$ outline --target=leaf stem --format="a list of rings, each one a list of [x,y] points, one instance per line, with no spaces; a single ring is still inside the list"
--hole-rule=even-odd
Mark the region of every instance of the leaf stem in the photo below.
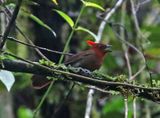
[[[72,37],[75,31],[75,27],[76,28],[82,14],[84,10],[85,6],[83,5],[81,9],[78,17],[76,21],[74,26],[73,27],[71,32],[66,43],[62,53],[65,53],[66,52]],[[64,55],[61,55],[59,62],[59,64],[61,64],[64,58]]]
[[[75,27],[76,28],[81,16],[82,16],[83,10],[84,12],[85,7],[83,4],[82,7],[76,21],[74,26],[73,27],[71,32],[68,38],[62,53],[65,53],[66,52],[70,42],[75,31]],[[43,103],[49,93],[50,92],[54,82],[53,80],[52,82],[49,86],[47,90],[42,98],[40,102],[36,108],[34,114],[34,118],[36,118],[36,115]],[[64,58],[64,55],[61,55],[60,59],[58,63],[59,64],[61,64]]]
[[[36,116],[43,103],[50,91],[54,83],[54,81],[52,81],[50,85],[42,98],[40,102],[36,108],[33,115],[33,118],[36,118]]]

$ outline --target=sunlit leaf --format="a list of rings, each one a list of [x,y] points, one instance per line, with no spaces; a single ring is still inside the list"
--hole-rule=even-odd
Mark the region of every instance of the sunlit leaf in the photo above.
[[[10,8],[13,8],[14,9],[16,5],[13,1],[11,1],[7,0],[7,1],[1,3],[0,6],[1,6],[5,7],[3,6],[7,7],[6,6]]]
[[[46,24],[40,19],[32,14],[29,14],[29,17],[33,20],[40,25],[44,27],[53,33],[53,34],[56,38],[56,33]]]
[[[15,8],[16,5],[13,3],[11,3],[6,6],[10,8]]]
[[[96,8],[100,10],[105,11],[104,8],[99,5],[95,3],[89,2],[87,2],[83,0],[81,0],[83,4],[87,7],[91,7]]]
[[[40,4],[36,2],[32,1],[25,1],[28,3],[22,2],[25,3],[26,5],[39,6],[40,6]]]
[[[11,87],[12,87],[15,81],[15,79],[13,75],[10,71],[2,70],[0,72],[0,81],[4,84],[8,91],[10,91]]]
[[[33,112],[28,108],[22,106],[20,107],[19,107],[17,115],[18,115],[18,118],[33,118]]]
[[[52,0],[52,1],[55,5],[59,5],[58,4],[57,0]]]
[[[55,11],[68,23],[71,27],[72,29],[74,25],[74,24],[73,20],[65,13],[59,10],[55,10],[54,8],[54,12]]]
[[[95,34],[88,29],[87,29],[83,27],[80,26],[75,29],[78,31],[83,31],[89,33],[96,41],[97,39],[97,38],[96,34]]]
[[[121,110],[124,106],[124,104],[121,98],[122,97],[117,97],[117,99],[113,98],[114,100],[113,102],[113,100],[109,102],[109,103],[104,106],[102,111],[104,114],[107,113],[111,112],[115,111],[113,112]],[[106,106],[110,105],[110,107],[108,107]],[[112,104],[111,105],[111,103],[112,103]]]
[[[153,49],[149,49],[145,51],[145,53],[153,56],[160,56],[160,48],[151,48]]]

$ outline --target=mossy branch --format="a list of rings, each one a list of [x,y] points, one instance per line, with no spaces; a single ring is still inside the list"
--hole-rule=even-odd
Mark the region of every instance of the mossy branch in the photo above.
[[[136,97],[140,97],[146,99],[159,103],[160,101],[160,88],[143,87],[143,86],[137,84],[135,85],[120,80],[127,80],[127,78],[126,77],[121,75],[119,76],[114,77],[114,79],[112,79],[112,77],[107,76],[93,72],[86,71],[86,70],[81,68],[67,67],[62,65],[62,66],[57,65],[53,64],[51,66],[47,66],[34,62],[34,63],[29,61],[25,62],[17,60],[1,59],[1,63],[3,63],[3,66],[0,66],[1,69],[3,69],[15,72],[19,72],[36,74],[58,78],[65,81],[70,81],[81,82],[82,84],[91,85],[104,90],[105,91],[111,91],[109,90],[117,91],[123,94],[124,95],[131,95]]]

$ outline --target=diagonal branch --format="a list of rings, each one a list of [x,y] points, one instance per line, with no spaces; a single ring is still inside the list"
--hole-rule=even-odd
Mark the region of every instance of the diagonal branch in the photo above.
[[[20,44],[27,46],[31,48],[42,50],[49,52],[58,54],[63,55],[73,56],[73,54],[69,53],[64,53],[59,51],[53,50],[46,48],[35,45],[29,44],[25,42],[19,40],[13,37],[7,37],[8,40],[13,41]],[[0,36],[1,37],[2,37],[1,33]]]
[[[114,14],[118,7],[119,8],[120,7],[124,0],[118,0],[114,7],[110,10],[108,11],[104,19],[101,23],[99,27],[98,33],[97,34],[97,38],[96,42],[100,42],[103,32],[104,29],[106,25],[106,20],[107,22],[109,18]]]
[[[49,67],[28,61],[24,62],[24,60],[22,61],[13,60],[5,59],[1,59],[2,64],[3,62],[3,67],[1,64],[0,68],[3,69],[15,72],[19,72],[28,73],[37,74],[45,76],[51,76],[55,78],[57,78],[61,80],[68,81],[80,82],[84,84],[95,86],[98,88],[103,89],[104,91],[108,90],[106,91],[112,90],[120,92],[124,95],[126,94],[128,95],[132,95],[138,97],[144,98],[155,102],[160,103],[160,90],[159,88],[155,88],[145,87],[138,85],[134,85],[129,83],[110,80],[111,79],[105,76],[96,75],[93,73],[87,73],[81,69],[79,70],[76,68],[65,68],[60,66],[54,65],[56,66]],[[122,78],[119,76],[115,77],[118,78]]]
[[[17,3],[12,16],[5,31],[2,38],[1,37],[0,44],[0,49],[2,49],[7,39],[7,35],[8,36],[10,32],[12,27],[13,27],[15,21],[19,12],[22,1],[23,0],[17,0]]]
[[[15,26],[18,32],[26,39],[29,44],[30,42],[30,45],[34,46],[34,43],[27,37],[29,36],[26,36],[18,26],[16,22]],[[35,52],[36,50],[37,54],[40,54],[38,55],[45,59],[49,61],[51,61],[43,54],[42,53],[39,49],[38,51],[38,48],[35,48]],[[5,8],[5,13],[9,20],[10,20],[12,15],[11,16],[11,12],[7,7],[3,7]]]

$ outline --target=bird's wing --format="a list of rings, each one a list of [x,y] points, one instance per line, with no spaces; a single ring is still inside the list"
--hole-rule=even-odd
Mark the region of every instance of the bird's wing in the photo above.
[[[91,50],[86,50],[88,51],[84,51],[74,55],[66,60],[64,63],[66,65],[73,65],[81,60],[87,56],[92,55],[94,52]]]

